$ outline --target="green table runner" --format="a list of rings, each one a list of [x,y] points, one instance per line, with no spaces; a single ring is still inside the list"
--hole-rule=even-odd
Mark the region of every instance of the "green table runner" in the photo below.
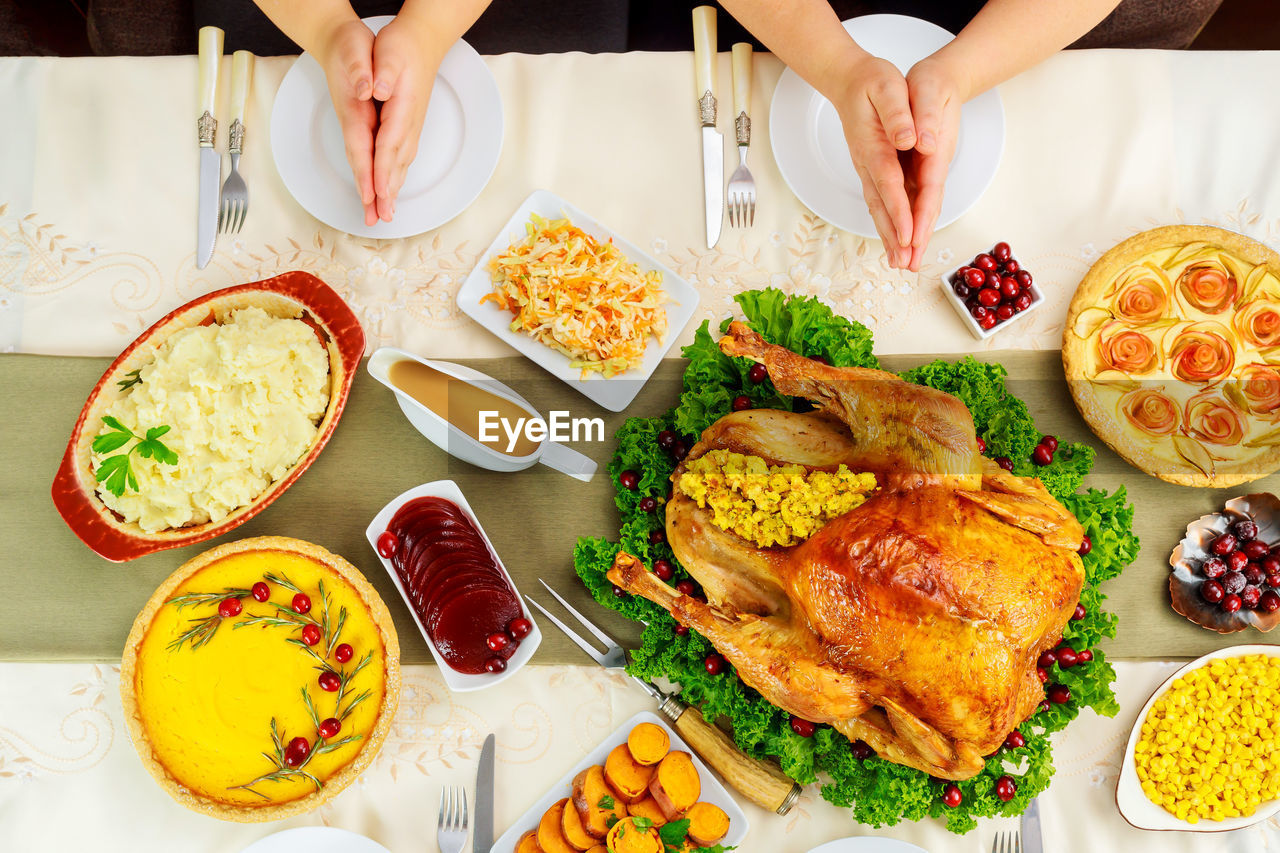
[[[159,583],[185,560],[221,541],[260,535],[284,535],[311,541],[347,558],[370,578],[394,614],[405,663],[427,663],[431,658],[406,607],[363,535],[370,518],[390,499],[415,485],[442,478],[456,479],[522,592],[548,602],[536,579],[543,578],[625,644],[638,642],[638,626],[593,604],[572,570],[572,546],[579,535],[616,537],[617,517],[604,467],[613,450],[612,434],[628,415],[657,415],[675,403],[683,361],[666,360],[625,415],[605,412],[521,357],[462,361],[515,387],[542,411],[567,410],[575,417],[603,417],[606,442],[573,445],[601,463],[601,472],[587,485],[539,465],[517,473],[488,472],[455,460],[420,436],[402,416],[390,392],[361,371],[355,379],[347,408],[328,446],[298,482],[260,515],[220,539],[117,564],[99,558],[71,533],[53,507],[48,491],[80,407],[110,360],[99,358],[9,355],[0,358],[0,388],[5,388],[0,471],[0,660],[117,661],[134,617]],[[1041,427],[1066,439],[1085,441],[1099,449],[1097,464],[1086,484],[1110,490],[1125,484],[1136,507],[1136,528],[1144,548],[1137,562],[1103,588],[1120,617],[1118,637],[1104,646],[1114,658],[1191,658],[1223,646],[1263,639],[1255,630],[1222,637],[1192,625],[1169,609],[1166,559],[1190,519],[1217,508],[1231,495],[1277,489],[1280,474],[1232,490],[1203,490],[1168,485],[1130,467],[1091,435],[1069,398],[1057,353],[1006,352],[984,356],[1009,367],[1011,390],[1025,400]],[[543,618],[543,640],[534,664],[588,663],[583,654]],[[886,368],[899,370],[930,359],[920,355],[882,358]]]

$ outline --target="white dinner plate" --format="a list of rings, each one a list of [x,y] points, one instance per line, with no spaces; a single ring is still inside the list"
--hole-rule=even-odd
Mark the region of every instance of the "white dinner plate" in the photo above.
[[[572,768],[500,836],[492,847],[492,853],[512,853],[520,837],[529,830],[536,830],[541,818],[551,806],[561,799],[571,796],[571,782],[580,771],[593,765],[603,765],[610,751],[617,746],[626,742],[628,733],[639,723],[646,722],[658,725],[666,731],[670,739],[670,750],[688,752],[700,776],[701,792],[699,800],[713,804],[724,810],[730,821],[728,833],[719,843],[727,847],[737,846],[743,851],[741,844],[748,831],[747,817],[718,779],[679,735],[673,730],[665,719],[651,712],[640,712],[625,722]]]
[[[244,849],[241,853],[391,853],[385,847],[361,835],[337,828],[320,826],[310,826],[285,830],[260,839]]]
[[[777,165],[788,186],[810,210],[836,227],[868,238],[879,236],[862,194],[861,184],[850,157],[841,122],[832,104],[789,68],[783,71],[772,100],[769,119],[770,138]],[[1003,150],[1005,129],[1003,107],[998,93],[994,88],[963,105],[956,150],[946,180],[943,202],[936,226],[939,230],[955,221],[978,201],[995,175]],[[861,47],[876,56],[892,62],[904,74],[917,62],[954,39],[951,33],[927,21],[901,15],[874,14],[846,20],[843,25]]]
[[[477,51],[459,39],[444,57],[434,84],[415,159],[407,172],[392,221],[365,225],[364,212],[346,155],[342,133],[321,66],[311,55],[303,53],[286,74],[276,94],[271,117],[271,145],[276,167],[287,189],[304,209],[327,225],[350,234],[381,239],[410,237],[441,226],[468,207],[488,183],[501,153],[503,130],[502,100],[495,80]],[[394,17],[380,16],[364,19],[375,34]]]
[[[622,411],[630,404],[692,318],[700,297],[695,288],[643,250],[571,204],[545,190],[537,190],[526,199],[502,228],[461,287],[457,297],[459,308],[476,322],[553,375],[610,411]],[[665,306],[668,322],[667,335],[661,343],[651,336],[640,366],[606,379],[598,371],[583,378],[581,369],[572,366],[568,356],[536,340],[526,333],[510,329],[512,314],[492,302],[480,302],[494,287],[488,267],[489,260],[526,236],[526,227],[533,213],[548,219],[567,217],[575,225],[598,239],[611,241],[643,272],[657,270],[662,276],[661,285],[667,296]]]
[[[915,845],[895,839],[873,836],[863,836],[859,837],[850,837],[829,842],[812,849],[807,853],[929,853],[923,849]]]

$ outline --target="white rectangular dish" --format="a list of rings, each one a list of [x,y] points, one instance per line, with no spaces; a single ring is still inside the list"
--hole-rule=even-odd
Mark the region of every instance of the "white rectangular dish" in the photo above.
[[[593,765],[603,765],[610,751],[621,744],[626,743],[629,732],[639,723],[646,722],[660,726],[667,732],[671,742],[670,750],[689,752],[702,782],[700,800],[716,805],[729,817],[729,832],[719,843],[727,847],[740,845],[748,830],[747,818],[714,773],[709,770],[699,757],[671,727],[665,719],[652,712],[640,712],[625,722],[563,776],[550,789],[513,823],[493,845],[492,853],[512,853],[520,837],[529,830],[536,830],[542,815],[560,799],[570,796],[572,780],[580,771]]]
[[[386,569],[402,598],[439,668],[446,684],[453,692],[469,692],[490,687],[509,678],[532,657],[543,638],[530,610],[526,608],[515,583],[493,546],[472,508],[455,482],[451,480],[439,480],[415,487],[399,495],[383,507],[372,520],[366,530],[366,537],[378,558]],[[522,640],[514,655],[508,660],[506,669],[499,673],[473,674],[461,673],[449,666],[440,654],[413,606],[408,594],[391,561],[377,553],[377,539],[384,532],[396,512],[406,503],[419,497],[437,497],[451,501],[464,512],[487,546],[496,564],[505,576],[533,627],[529,634]]]
[[[980,341],[984,341],[1018,323],[1040,307],[1046,301],[1041,288],[1037,283],[1031,286],[1033,297],[1030,306],[1023,311],[989,329],[983,329],[970,313],[963,300],[955,293],[951,280],[956,272],[969,264],[963,263],[945,272],[941,279],[941,287],[948,302],[956,312],[967,329]]]
[[[640,248],[574,206],[545,190],[536,190],[520,205],[479,259],[476,266],[464,282],[457,296],[458,307],[476,322],[537,364],[606,409],[620,412],[630,404],[693,317],[700,296],[695,288]],[[580,368],[572,367],[570,358],[522,332],[510,329],[512,314],[491,302],[481,304],[481,300],[492,291],[492,277],[488,270],[489,261],[525,236],[530,217],[535,213],[547,219],[567,218],[575,225],[600,240],[610,240],[642,271],[656,270],[662,275],[662,287],[669,299],[665,304],[669,324],[665,341],[650,339],[640,366],[607,379],[595,372],[584,379]]]

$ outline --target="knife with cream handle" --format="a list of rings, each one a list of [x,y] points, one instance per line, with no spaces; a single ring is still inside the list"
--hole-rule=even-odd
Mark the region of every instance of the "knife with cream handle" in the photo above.
[[[217,123],[214,117],[220,64],[224,38],[223,30],[216,27],[202,27],[199,32],[198,81],[198,117],[197,122],[199,147],[196,267],[204,269],[212,257],[217,228],[220,193],[221,159],[214,147]]]

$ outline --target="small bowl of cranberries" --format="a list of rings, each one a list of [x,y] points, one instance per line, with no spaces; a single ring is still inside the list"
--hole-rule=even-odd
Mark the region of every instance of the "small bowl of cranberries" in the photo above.
[[[974,336],[983,341],[1001,331],[1043,303],[1044,298],[1033,282],[1033,277],[1013,255],[1008,242],[998,242],[988,251],[977,254],[973,259],[943,276],[942,287],[948,301]]]
[[[1251,627],[1267,633],[1280,623],[1280,499],[1269,493],[1257,493],[1234,498],[1226,502],[1222,511],[1203,516],[1188,525],[1185,537],[1174,550],[1170,558],[1172,569],[1169,585],[1173,609],[1194,623],[1222,634],[1237,632]]]

